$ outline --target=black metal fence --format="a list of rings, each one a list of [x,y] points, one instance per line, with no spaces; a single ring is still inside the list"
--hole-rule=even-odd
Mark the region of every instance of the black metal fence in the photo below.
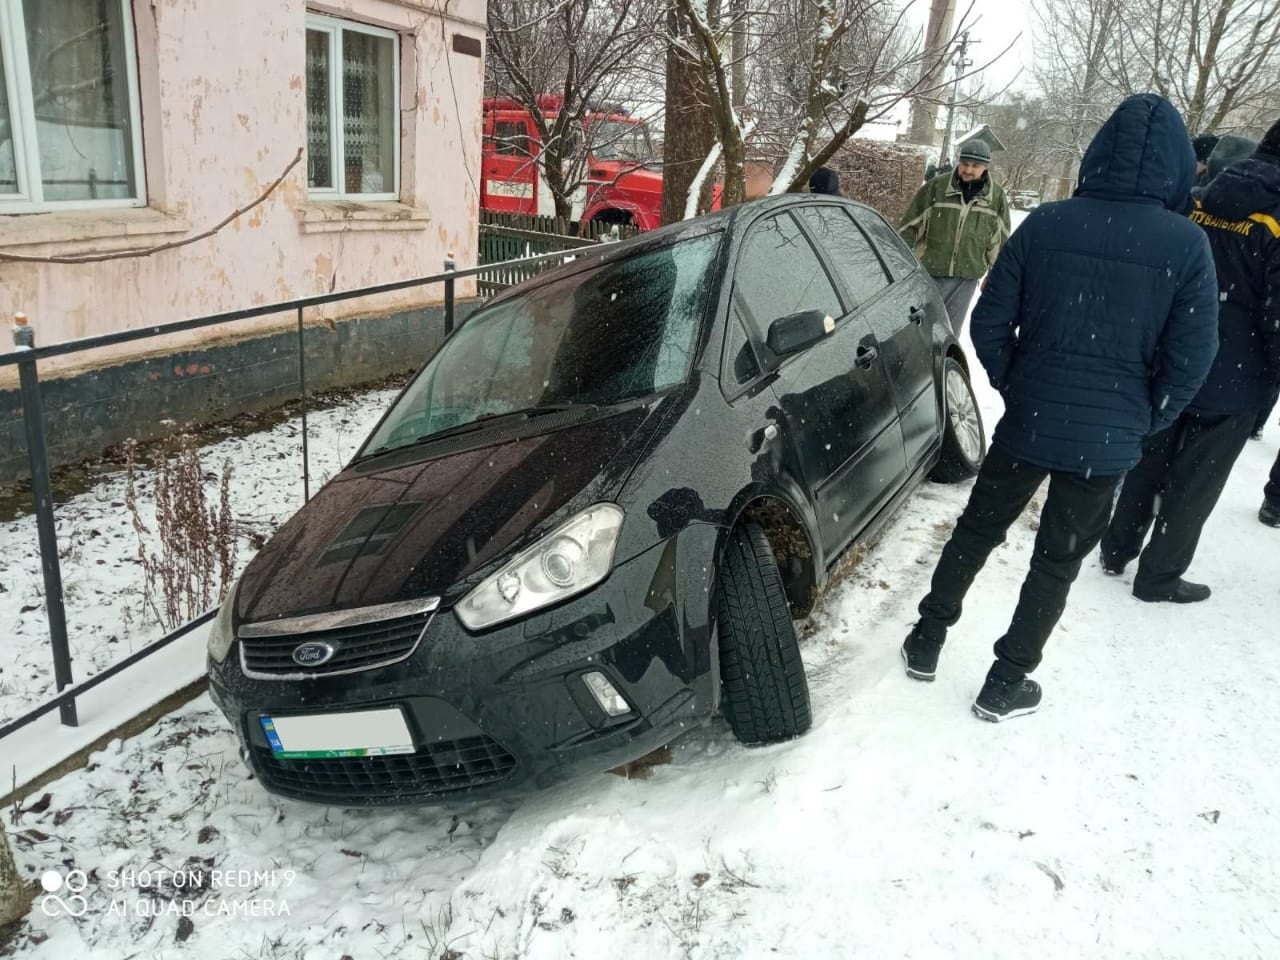
[[[556,252],[527,256],[513,262],[491,263],[458,271],[451,257],[445,261],[443,273],[328,294],[320,295],[37,347],[33,328],[22,313],[15,316],[13,352],[0,354],[0,368],[14,365],[18,368],[28,455],[37,525],[57,696],[0,727],[0,740],[57,708],[63,725],[78,726],[75,698],[123,670],[138,663],[215,616],[216,607],[85,681],[74,683],[65,612],[49,460],[47,453],[45,420],[42,409],[38,365],[41,360],[272,315],[296,313],[298,342],[298,378],[302,425],[301,473],[305,500],[310,498],[309,453],[307,443],[307,389],[304,341],[304,310],[308,308],[398,291],[442,285],[446,339],[454,327],[456,283],[475,276],[480,293],[492,293],[565,262],[572,254]],[[593,246],[597,241],[586,240],[579,246]]]

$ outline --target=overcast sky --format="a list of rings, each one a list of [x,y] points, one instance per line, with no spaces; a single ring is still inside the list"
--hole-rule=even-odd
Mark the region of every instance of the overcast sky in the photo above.
[[[1029,86],[1032,55],[1031,25],[1033,18],[1029,0],[972,0],[973,6],[969,19],[971,41],[976,41],[969,51],[976,67],[983,65],[1012,42],[1013,48],[996,63],[986,68],[981,80],[986,89],[993,92],[1010,83],[1017,89]],[[930,0],[913,0],[907,15],[922,28],[927,23]],[[968,8],[969,0],[955,0],[957,21]]]

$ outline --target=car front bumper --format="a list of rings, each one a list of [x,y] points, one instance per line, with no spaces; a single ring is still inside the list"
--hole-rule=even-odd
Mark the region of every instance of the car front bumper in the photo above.
[[[211,696],[237,731],[252,770],[269,792],[296,799],[345,806],[436,803],[536,789],[629,762],[669,742],[683,729],[706,718],[715,708],[718,692],[708,616],[716,528],[697,524],[620,566],[599,586],[553,609],[477,634],[468,633],[449,608],[435,612],[413,653],[398,663],[350,674],[299,679],[252,679],[241,668],[238,641],[223,663],[209,662]],[[378,756],[281,758],[273,751],[261,719],[390,708],[402,709],[415,752]],[[610,717],[591,693],[583,677],[600,672],[627,701],[628,713]]]

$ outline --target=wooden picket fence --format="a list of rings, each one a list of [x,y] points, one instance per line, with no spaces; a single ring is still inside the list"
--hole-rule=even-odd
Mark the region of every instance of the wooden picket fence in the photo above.
[[[585,223],[571,223],[548,216],[509,214],[481,211],[479,234],[479,265],[493,264],[501,266],[477,275],[477,292],[482,296],[489,296],[557,265],[556,260],[524,265],[519,264],[520,259],[542,254],[576,250],[636,235],[635,227],[590,221]]]

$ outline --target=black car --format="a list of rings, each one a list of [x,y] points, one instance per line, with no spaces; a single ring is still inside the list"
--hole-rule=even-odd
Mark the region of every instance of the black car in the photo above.
[[[226,598],[210,635],[209,689],[241,738],[246,759],[267,791],[294,798],[342,805],[424,803],[538,787],[635,760],[719,712],[746,744],[776,741],[804,733],[811,721],[808,688],[792,622],[810,611],[841,551],[878,528],[924,477],[954,482],[978,471],[986,442],[962,355],[932,281],[881,215],[858,203],[806,194],[759,201],[599,248],[488,302],[454,332],[405,388],[352,461],[265,545]]]

